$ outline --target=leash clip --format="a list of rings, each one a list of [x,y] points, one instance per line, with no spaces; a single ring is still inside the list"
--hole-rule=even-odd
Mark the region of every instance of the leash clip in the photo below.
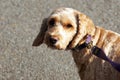
[[[93,41],[88,42],[90,43],[86,43],[86,47],[89,49],[91,49],[93,46]]]

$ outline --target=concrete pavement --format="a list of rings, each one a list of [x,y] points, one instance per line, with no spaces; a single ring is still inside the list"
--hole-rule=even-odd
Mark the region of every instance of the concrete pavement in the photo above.
[[[53,50],[49,48],[44,44],[43,44],[39,47],[32,47],[33,40],[34,40],[38,33],[41,26],[42,20],[48,16],[53,10],[59,7],[69,7],[74,8],[84,13],[90,17],[93,21],[95,24],[114,31],[120,33],[120,0],[0,0],[0,80],[80,80],[80,77],[78,73],[77,68],[75,63],[71,52],[69,51],[63,51]]]

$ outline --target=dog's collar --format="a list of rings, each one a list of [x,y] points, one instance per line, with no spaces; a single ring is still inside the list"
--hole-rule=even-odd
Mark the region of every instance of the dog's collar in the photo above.
[[[87,37],[86,41],[82,44],[78,46],[76,46],[75,50],[78,49],[80,50],[86,48],[91,50],[91,53],[100,58],[108,62],[119,72],[120,72],[120,64],[118,63],[116,63],[111,60],[106,56],[104,51],[100,48],[96,46],[93,46],[93,43],[91,35],[87,35]]]
[[[87,37],[86,41],[82,44],[81,45],[77,45],[74,49],[76,50],[76,49],[80,50],[86,48],[88,48],[89,49],[93,47],[93,43],[91,35],[87,35]]]

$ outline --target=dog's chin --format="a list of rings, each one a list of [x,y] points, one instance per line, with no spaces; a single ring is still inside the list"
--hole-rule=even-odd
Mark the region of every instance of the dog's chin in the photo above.
[[[66,49],[62,48],[58,45],[49,43],[45,43],[48,47],[52,49],[64,50]]]
[[[63,47],[62,44],[57,44],[59,43],[54,44],[50,43],[51,42],[47,40],[49,39],[45,39],[44,42],[49,48],[54,49],[62,50],[66,50],[66,47]]]

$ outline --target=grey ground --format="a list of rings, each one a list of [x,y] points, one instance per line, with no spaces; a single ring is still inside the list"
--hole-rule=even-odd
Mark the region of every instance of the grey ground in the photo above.
[[[32,47],[33,40],[34,40],[38,33],[41,25],[42,20],[49,15],[52,11],[53,10],[59,7],[71,7],[76,9],[84,13],[90,17],[94,22],[95,24],[114,31],[120,33],[120,0],[0,0],[0,80],[80,80],[80,77],[77,70],[74,60],[70,51],[63,51],[53,50],[49,48],[44,44],[38,47]]]

